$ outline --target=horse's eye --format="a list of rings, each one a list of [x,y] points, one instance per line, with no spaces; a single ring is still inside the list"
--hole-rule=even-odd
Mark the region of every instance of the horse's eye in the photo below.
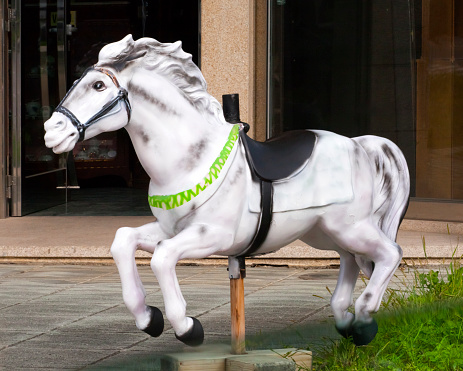
[[[94,87],[92,88],[98,91],[102,91],[106,88],[105,84],[101,81],[98,81],[94,83],[92,87]]]

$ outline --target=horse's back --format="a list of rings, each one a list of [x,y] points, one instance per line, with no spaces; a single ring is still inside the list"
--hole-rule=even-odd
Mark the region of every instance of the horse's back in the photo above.
[[[351,159],[353,155],[353,144],[350,139],[327,131],[312,130],[316,137],[316,142],[311,156],[305,167],[297,174],[288,180],[274,183],[274,212],[283,212],[325,206],[330,204],[348,202],[354,198],[352,183]]]

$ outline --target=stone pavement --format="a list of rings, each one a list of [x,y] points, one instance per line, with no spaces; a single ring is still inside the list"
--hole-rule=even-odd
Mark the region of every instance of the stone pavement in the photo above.
[[[0,370],[38,370],[121,369],[154,370],[159,369],[159,355],[168,352],[192,350],[175,339],[174,333],[167,321],[165,332],[158,338],[152,338],[137,329],[133,319],[123,303],[118,273],[114,265],[82,265],[0,264]],[[337,338],[329,305],[330,295],[326,288],[334,290],[338,269],[310,269],[279,267],[248,267],[245,281],[246,331],[250,346],[276,348],[288,345],[311,347],[321,343],[323,337]],[[228,274],[224,266],[179,266],[177,272],[184,296],[188,304],[187,315],[200,318],[205,330],[205,349],[212,344],[230,344],[230,315]],[[139,270],[147,292],[147,302],[164,310],[160,290],[149,266],[140,266]]]
[[[109,250],[116,229],[122,226],[136,226],[152,221],[151,217],[25,217],[0,220],[0,370],[37,370],[122,369],[159,370],[159,356],[172,351],[192,351],[177,341],[168,323],[163,335],[155,339],[138,330],[133,319],[123,303],[118,273],[110,257]],[[324,337],[336,338],[327,289],[334,290],[339,269],[315,269],[317,258],[324,267],[336,265],[337,257],[296,243],[283,249],[281,255],[259,260],[258,264],[287,264],[291,267],[264,266],[248,267],[245,282],[246,325],[247,339],[251,346],[275,349],[285,345],[315,349]],[[197,266],[181,265],[177,270],[183,293],[188,304],[187,313],[200,319],[204,327],[206,338],[204,347],[219,343],[230,344],[229,280],[226,266],[207,265]],[[463,223],[422,222],[405,220],[397,237],[408,259],[424,258],[423,237],[426,243],[428,257],[434,258],[434,262],[442,262],[442,257],[449,257],[458,245],[457,257],[463,255],[459,240],[463,233]],[[141,277],[147,290],[147,303],[164,309],[159,288],[148,264],[140,267]],[[105,262],[109,265],[57,265],[44,263],[51,260],[56,262],[61,259],[70,262]],[[364,284],[360,281],[355,292],[359,293]],[[24,261],[34,261],[25,265]]]

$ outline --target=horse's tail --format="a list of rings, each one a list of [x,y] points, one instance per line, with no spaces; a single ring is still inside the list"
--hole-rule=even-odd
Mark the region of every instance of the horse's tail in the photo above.
[[[387,139],[375,136],[361,136],[353,139],[364,148],[370,160],[375,176],[373,209],[374,213],[373,217],[379,227],[390,240],[396,241],[398,229],[408,207],[410,190],[410,180],[408,168],[404,155],[398,147],[394,143]]]

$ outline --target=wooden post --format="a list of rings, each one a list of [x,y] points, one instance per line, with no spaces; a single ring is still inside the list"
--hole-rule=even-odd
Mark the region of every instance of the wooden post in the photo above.
[[[231,317],[231,353],[237,355],[246,354],[245,343],[245,315],[244,292],[244,279],[246,274],[244,258],[229,257],[229,267],[230,289]]]
[[[231,310],[231,340],[232,354],[240,355],[246,353],[245,346],[245,316],[244,293],[244,281],[243,277],[230,279],[230,288]]]

